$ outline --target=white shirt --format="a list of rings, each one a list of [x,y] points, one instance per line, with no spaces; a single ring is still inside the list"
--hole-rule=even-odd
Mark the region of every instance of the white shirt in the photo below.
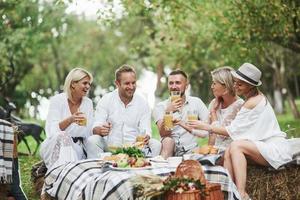
[[[208,110],[206,106],[202,101],[200,98],[190,96],[186,96],[186,101],[184,104],[180,113],[178,112],[173,113],[173,114],[175,118],[179,118],[183,120],[187,120],[187,115],[188,111],[196,111],[198,118],[199,119],[203,121],[207,121],[209,114]],[[177,144],[178,145],[182,146],[186,149],[184,150],[189,150],[197,146],[197,137],[191,134],[183,128],[180,126],[175,126],[173,130],[172,131],[172,136]],[[168,104],[170,103],[170,99],[161,102],[156,105],[153,111],[153,117],[156,123],[160,120],[163,120],[164,115]]]
[[[45,127],[47,137],[50,138],[60,133],[61,131],[59,127],[59,123],[63,120],[72,115],[70,110],[69,108],[67,95],[64,93],[60,93],[50,98],[50,104]],[[74,122],[65,129],[65,132],[73,137],[82,137],[86,138],[92,135],[92,131],[91,127],[93,123],[93,107],[92,100],[87,97],[83,97],[79,110],[85,114],[87,119],[87,125],[85,126],[80,126]]]
[[[109,121],[112,125],[112,129],[110,132],[108,137],[106,137],[108,145],[117,145],[135,142],[137,135],[146,133],[151,137],[151,114],[150,109],[145,99],[141,96],[135,93],[134,93],[132,101],[126,106],[121,100],[117,89],[114,91],[104,95],[100,100],[97,105],[95,115],[95,121],[93,127],[100,126]]]

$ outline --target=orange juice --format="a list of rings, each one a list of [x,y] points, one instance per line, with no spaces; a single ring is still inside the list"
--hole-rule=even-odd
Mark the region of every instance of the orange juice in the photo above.
[[[164,126],[166,130],[170,130],[174,127],[173,122],[173,117],[172,113],[166,113],[164,116]]]
[[[181,98],[180,95],[172,95],[171,98],[171,102],[176,101],[176,100]]]
[[[171,97],[170,95],[171,101],[172,102],[176,100],[181,98],[180,93],[180,91],[171,91]]]
[[[84,117],[82,120],[78,121],[78,125],[82,126],[86,126],[87,124],[87,119]]]
[[[189,122],[190,121],[198,120],[198,119],[197,115],[191,114],[190,113],[187,117]]]

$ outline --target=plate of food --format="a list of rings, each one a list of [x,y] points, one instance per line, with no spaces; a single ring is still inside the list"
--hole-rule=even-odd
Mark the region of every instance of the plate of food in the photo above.
[[[147,169],[152,168],[150,162],[145,158],[144,157],[142,153],[139,149],[132,147],[128,147],[130,148],[123,148],[116,151],[116,153],[110,156],[104,157],[104,161],[111,163],[110,168],[116,170],[128,170]]]
[[[117,160],[114,162],[111,163],[113,164],[109,166],[111,169],[120,171],[133,170],[141,170],[150,169],[152,168],[151,164],[147,159],[140,157],[137,158],[133,157],[127,157],[125,156],[124,158]]]

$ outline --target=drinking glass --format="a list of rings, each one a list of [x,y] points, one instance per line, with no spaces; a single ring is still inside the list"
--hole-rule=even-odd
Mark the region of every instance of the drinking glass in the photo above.
[[[112,125],[111,128],[110,133],[109,131],[107,142],[108,146],[108,150],[110,151],[114,151],[118,148],[119,148],[123,147],[124,143],[124,137],[123,128],[124,124],[123,122],[119,123],[113,123],[109,121],[107,123]],[[115,134],[117,135],[114,135]]]
[[[171,112],[165,112],[164,119],[163,117],[164,122],[164,126],[166,130],[172,130],[174,126],[173,121],[173,113]]]
[[[181,98],[180,91],[171,91],[171,102],[176,101],[176,100]]]
[[[87,124],[87,119],[85,113],[80,113],[79,115],[83,118],[81,119],[76,123],[80,126],[86,126]]]
[[[187,121],[193,121],[198,120],[198,118],[197,111],[195,110],[188,110],[187,113]]]

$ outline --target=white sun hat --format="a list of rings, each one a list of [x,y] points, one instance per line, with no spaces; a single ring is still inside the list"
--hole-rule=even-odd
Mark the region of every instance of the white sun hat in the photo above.
[[[261,72],[257,67],[252,64],[248,63],[245,63],[241,65],[237,71],[233,71],[231,72],[234,77],[239,79],[250,84],[254,86],[259,86],[263,83],[260,81],[262,73]]]

